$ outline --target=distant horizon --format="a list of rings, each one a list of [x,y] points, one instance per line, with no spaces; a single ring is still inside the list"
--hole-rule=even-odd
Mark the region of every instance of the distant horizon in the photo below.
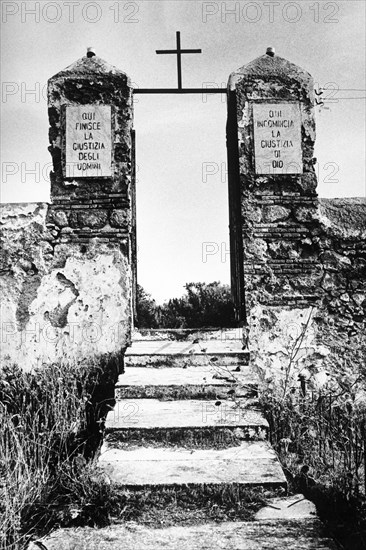
[[[322,200],[323,199],[345,199],[343,200],[352,199],[360,199],[364,201],[366,201],[366,196],[336,196],[332,197],[332,196],[325,197],[318,195],[318,199]],[[1,201],[1,198],[0,200],[0,204],[4,205],[11,204],[38,204],[36,203],[43,204],[51,204],[51,200],[47,201],[23,201],[9,202]]]

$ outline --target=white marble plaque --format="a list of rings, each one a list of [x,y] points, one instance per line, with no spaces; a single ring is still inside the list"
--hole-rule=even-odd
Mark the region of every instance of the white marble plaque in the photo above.
[[[66,156],[65,177],[102,177],[111,176],[112,146],[111,123],[111,106],[99,105],[82,105],[78,106],[66,106]]]
[[[255,164],[255,170],[256,174],[299,174],[303,173],[302,149],[301,136],[301,115],[299,103],[254,103],[253,108],[254,138]]]

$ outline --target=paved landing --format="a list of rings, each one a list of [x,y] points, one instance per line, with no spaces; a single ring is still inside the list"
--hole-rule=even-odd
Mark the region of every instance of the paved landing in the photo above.
[[[130,522],[124,525],[117,525],[99,530],[91,528],[59,530],[46,539],[42,541],[48,550],[119,550],[123,549],[136,550],[272,550],[336,550],[334,543],[325,536],[320,522],[315,519],[300,520],[288,521],[268,521],[209,523],[202,525],[187,527],[178,526],[159,529],[153,529]]]
[[[130,486],[159,486],[193,484],[199,485],[206,484],[239,484],[249,486],[257,486],[286,487],[286,480],[275,453],[267,442],[243,442],[240,446],[219,450],[199,450],[159,448],[140,448],[133,450],[118,450],[105,444],[102,449],[99,464],[110,479],[117,485]]]

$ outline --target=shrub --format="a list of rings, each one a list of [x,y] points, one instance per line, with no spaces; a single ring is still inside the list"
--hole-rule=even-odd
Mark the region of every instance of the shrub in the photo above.
[[[186,293],[180,298],[173,298],[161,306],[157,306],[155,300],[138,285],[137,305],[138,323],[138,328],[228,328],[236,326],[233,306],[231,296],[230,287],[217,282],[199,283],[187,283],[185,287]]]
[[[136,308],[137,312],[137,318],[136,323],[139,328],[158,328],[158,309],[155,300],[145,291],[141,285],[137,284]]]

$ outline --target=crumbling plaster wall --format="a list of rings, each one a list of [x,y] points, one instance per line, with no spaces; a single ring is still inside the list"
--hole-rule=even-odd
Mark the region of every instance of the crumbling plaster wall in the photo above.
[[[127,347],[130,337],[131,299],[130,268],[127,256],[119,249],[91,239],[87,250],[82,252],[78,243],[55,244],[55,232],[47,227],[49,205],[42,203],[26,204],[8,204],[2,206],[2,268],[0,281],[2,298],[1,311],[2,345],[2,362],[18,363],[25,371],[46,364],[65,361],[75,362],[87,359],[94,359],[106,354],[119,354]]]
[[[340,380],[345,374],[356,379],[364,362],[366,345],[366,200],[361,198],[354,199],[320,199],[318,208],[314,217],[315,229],[313,237],[319,250],[319,282],[317,303],[303,307],[277,306],[257,301],[250,310],[249,322],[250,332],[249,340],[252,362],[265,377],[283,380],[289,369],[293,384],[298,385],[298,374],[304,374],[315,387],[324,385],[335,379]],[[277,292],[282,290],[278,285]]]

